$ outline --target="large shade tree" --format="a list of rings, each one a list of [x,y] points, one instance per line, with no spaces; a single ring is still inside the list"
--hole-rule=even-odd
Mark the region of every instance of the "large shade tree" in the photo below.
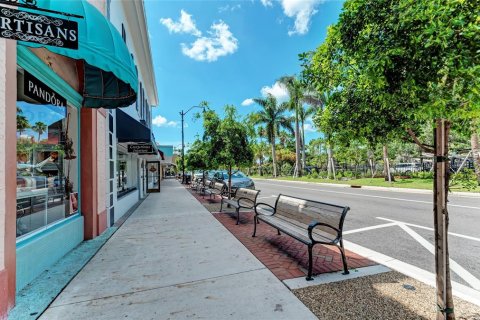
[[[234,167],[249,166],[253,163],[254,154],[248,138],[248,128],[246,124],[238,120],[240,118],[234,106],[228,105],[225,108],[225,115],[222,120],[215,111],[210,110],[203,112],[203,123],[204,131],[203,142],[212,163],[226,167],[229,175],[228,183],[229,197],[231,193],[231,180],[232,170]]]
[[[331,89],[336,90],[334,107],[326,118],[340,136],[366,139],[370,142],[383,142],[390,137],[403,135],[406,131],[421,148],[433,152],[433,148],[422,143],[417,137],[418,128],[427,123],[436,123],[436,146],[443,146],[443,154],[448,150],[445,137],[437,133],[449,134],[447,128],[450,120],[458,130],[470,129],[479,117],[480,41],[480,34],[478,26],[478,0],[454,0],[450,1],[430,0],[347,0],[337,25],[330,28],[326,41],[317,50],[310,64],[306,65],[307,72],[320,90]],[[435,193],[435,224],[438,319],[454,319],[449,269],[447,237],[448,232],[448,218],[446,188],[448,177],[448,163],[442,155],[436,158]]]
[[[269,94],[264,98],[258,98],[252,99],[263,109],[250,115],[253,122],[258,125],[263,125],[265,129],[268,142],[271,144],[272,159],[273,165],[273,176],[277,177],[276,152],[276,139],[282,127],[293,133],[293,129],[291,125],[291,120],[285,113],[289,107],[286,103],[278,104],[277,100],[273,95]]]

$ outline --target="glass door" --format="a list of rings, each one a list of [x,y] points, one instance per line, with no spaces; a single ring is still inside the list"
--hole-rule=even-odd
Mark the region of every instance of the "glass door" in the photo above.
[[[146,170],[146,174],[147,178],[146,180],[147,188],[147,192],[149,193],[156,192],[160,192],[160,162],[158,161],[147,161]]]

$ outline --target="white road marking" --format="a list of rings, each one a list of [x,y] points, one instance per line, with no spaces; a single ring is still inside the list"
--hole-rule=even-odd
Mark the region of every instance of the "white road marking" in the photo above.
[[[343,235],[356,233],[360,232],[367,231],[375,229],[399,225],[395,222],[390,222],[392,223],[387,223],[373,226],[362,228],[345,231],[344,230]]]
[[[434,229],[433,228],[404,222],[386,218],[379,217],[375,217],[378,219],[392,222],[396,223],[400,223],[405,225],[418,228],[427,230],[434,231]],[[450,235],[466,239],[475,241],[480,242],[480,238],[478,238],[466,235],[450,232],[449,231],[449,235]]]
[[[452,259],[449,259],[450,265],[450,269],[453,271],[464,280],[473,288],[480,291],[480,280],[478,279]],[[410,228],[404,224],[398,222],[398,226],[408,233],[412,238],[418,242],[431,253],[435,255],[435,248],[433,244],[432,244]]]
[[[399,201],[419,203],[432,205],[433,203],[430,201],[415,200],[409,199],[391,197],[371,195],[351,193],[349,192],[344,192],[328,190],[320,189],[316,189],[300,187],[292,186],[286,186],[289,188],[299,189],[313,191],[320,191],[330,193],[343,194],[362,197],[377,198],[391,200],[395,200]],[[468,206],[450,204],[447,206],[452,207],[456,207],[470,209],[480,209],[480,207]],[[279,187],[285,187],[285,186],[277,184],[268,183],[262,182],[262,183]]]
[[[436,287],[436,279],[435,274],[383,254],[344,240],[345,248],[375,262],[385,265],[387,267],[397,271],[433,287]],[[454,295],[462,299],[477,305],[480,306],[480,292],[476,290],[456,282],[452,280],[452,289]]]

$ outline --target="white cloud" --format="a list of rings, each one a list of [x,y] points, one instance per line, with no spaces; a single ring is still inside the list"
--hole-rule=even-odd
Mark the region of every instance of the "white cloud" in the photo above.
[[[178,22],[173,21],[171,18],[164,18],[160,19],[160,23],[167,27],[170,33],[184,33],[191,34],[195,36],[200,37],[202,33],[197,29],[195,22],[192,18],[192,16],[182,9],[180,18]]]
[[[282,0],[281,3],[285,15],[291,18],[295,18],[294,28],[287,33],[291,35],[297,34],[302,35],[307,33],[309,29],[310,20],[317,12],[316,8],[319,4],[324,2],[326,0]]]
[[[276,98],[279,103],[284,102],[289,100],[289,96],[286,87],[278,82],[274,82],[276,83],[272,86],[271,87],[267,86],[264,86],[261,90],[261,95],[265,97],[269,94],[271,94]]]
[[[246,99],[240,104],[243,106],[248,106],[253,104],[254,102],[254,100],[250,98]]]
[[[230,11],[232,12],[236,10],[241,9],[241,4],[231,5],[228,4],[224,6],[218,8],[218,12],[221,13],[228,11]]]
[[[273,4],[272,0],[261,0],[262,5],[266,7],[273,6]]]
[[[215,23],[210,27],[209,36],[207,37],[203,36],[198,38],[195,42],[191,43],[189,47],[186,43],[181,44],[183,54],[197,61],[206,61],[211,62],[216,61],[219,57],[234,53],[238,48],[238,41],[231,32],[228,25],[222,21],[217,22],[219,23]]]
[[[159,115],[152,119],[152,124],[158,127],[178,127],[178,122],[174,121],[169,121],[164,117],[160,115]]]

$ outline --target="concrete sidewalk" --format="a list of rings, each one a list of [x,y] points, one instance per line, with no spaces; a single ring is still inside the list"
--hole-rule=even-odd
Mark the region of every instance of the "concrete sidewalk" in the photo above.
[[[57,298],[40,319],[232,319],[317,319],[314,315],[262,264],[229,232],[182,186],[174,180],[164,180],[161,194],[151,194]]]

